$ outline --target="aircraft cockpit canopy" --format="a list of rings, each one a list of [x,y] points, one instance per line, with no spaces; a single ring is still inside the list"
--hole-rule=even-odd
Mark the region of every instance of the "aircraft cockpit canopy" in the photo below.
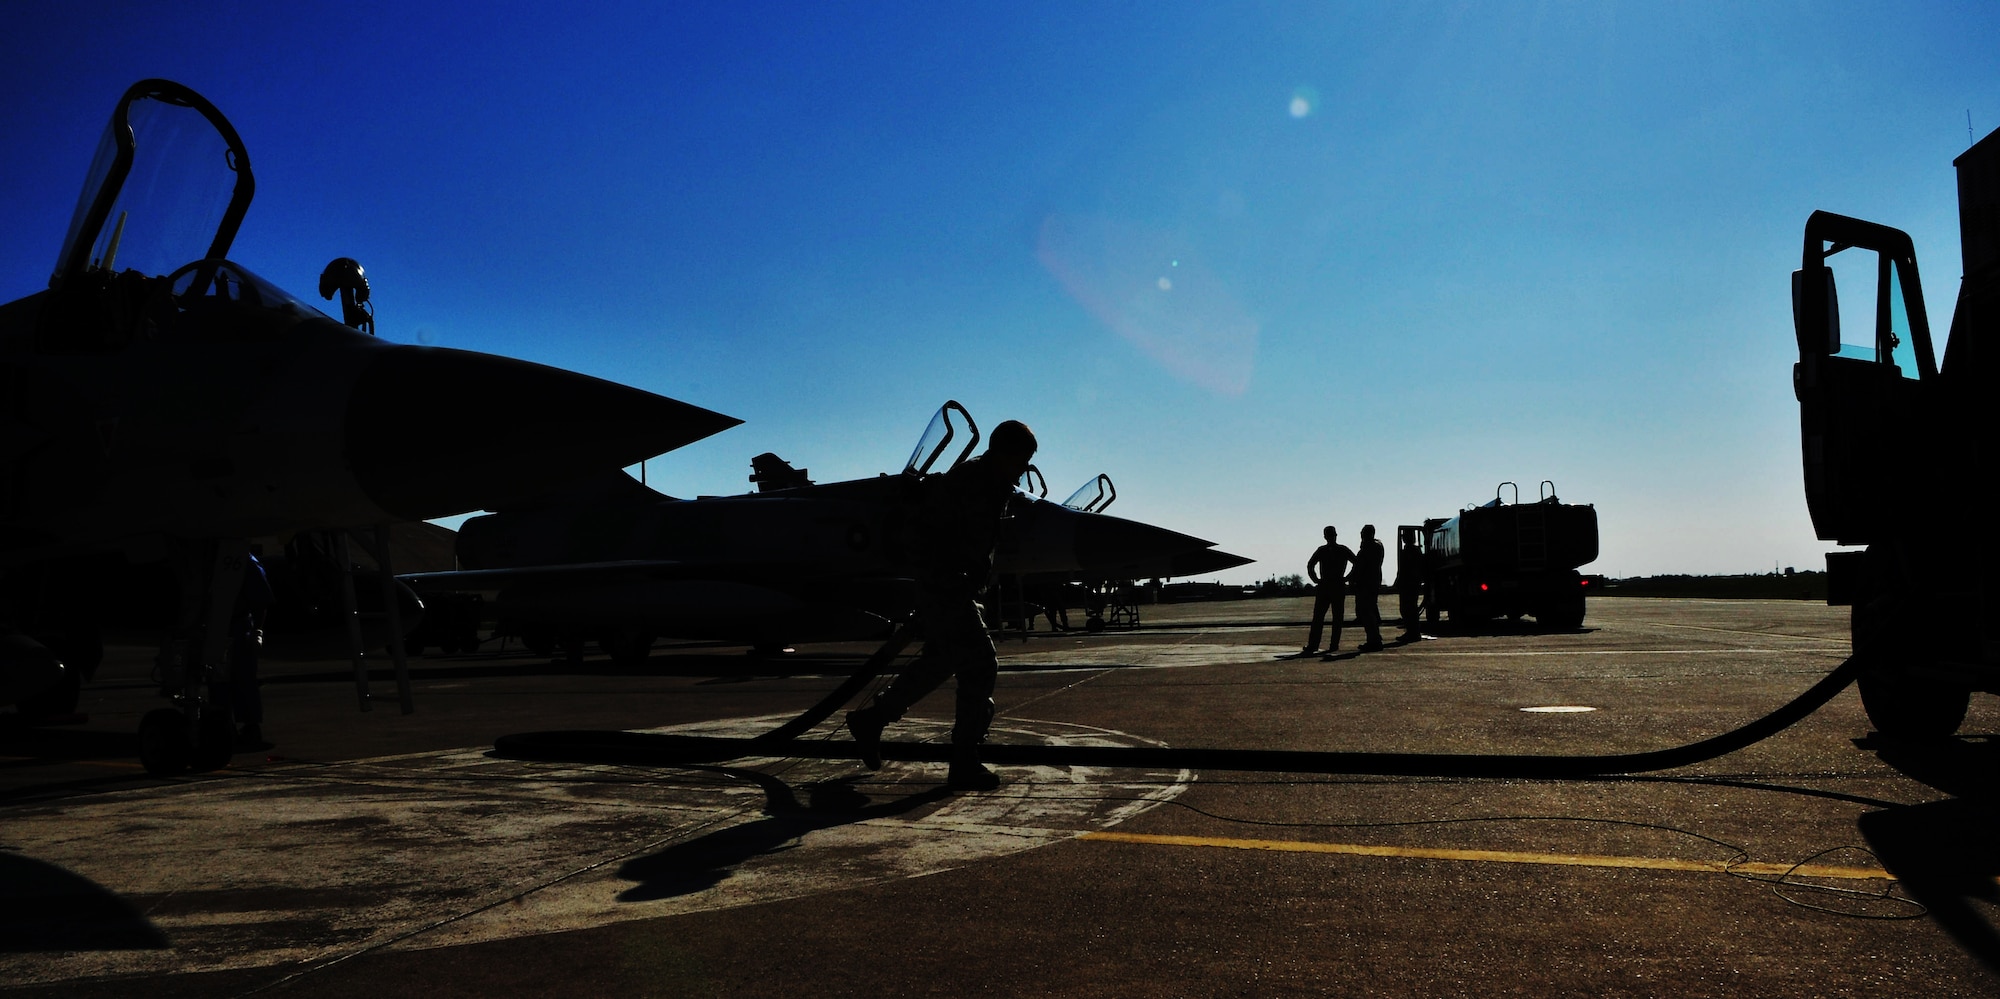
[[[928,473],[934,470],[941,472],[957,466],[968,458],[980,439],[980,433],[969,412],[959,403],[952,399],[945,403],[933,417],[906,464],[904,471],[908,473]],[[962,437],[965,441],[954,459],[940,468],[936,465],[950,445]]]
[[[225,258],[254,193],[254,180],[242,140],[220,111],[194,91],[171,81],[152,79],[135,84],[124,93],[100,142],[51,279],[53,299],[40,315],[38,349],[59,352],[111,351],[145,338],[216,341],[246,341],[274,336],[307,319],[329,319],[316,308]]]
[[[1016,489],[1027,496],[1040,499],[1045,499],[1047,495],[1047,484],[1045,478],[1037,466],[1030,464],[1017,481]]]
[[[230,260],[200,260],[180,267],[163,282],[164,306],[154,308],[152,318],[161,337],[212,340],[243,340],[277,335],[303,319],[332,320],[315,307]]]
[[[55,286],[89,271],[136,271],[143,277],[163,276],[188,261],[225,257],[255,189],[245,147],[232,126],[213,105],[192,90],[171,81],[153,79],[134,84],[121,99],[100,142],[50,282]]]
[[[1061,505],[1067,508],[1081,512],[1101,512],[1115,501],[1116,492],[1109,475],[1100,474],[1072,493]]]

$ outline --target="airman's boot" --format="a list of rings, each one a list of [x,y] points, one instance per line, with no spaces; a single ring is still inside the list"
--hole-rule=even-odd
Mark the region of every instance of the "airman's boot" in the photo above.
[[[946,785],[952,791],[991,791],[999,788],[1002,782],[1000,777],[977,760],[977,745],[954,746]]]
[[[879,770],[883,764],[881,753],[881,735],[888,721],[872,707],[865,707],[848,713],[845,718],[846,725],[853,737],[864,765],[871,770]]]

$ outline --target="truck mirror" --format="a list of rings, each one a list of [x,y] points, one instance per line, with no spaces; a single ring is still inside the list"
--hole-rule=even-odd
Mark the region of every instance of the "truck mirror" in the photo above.
[[[1820,266],[1795,270],[1792,275],[1792,293],[1795,333],[1802,358],[1810,354],[1828,355],[1837,354],[1840,348],[1839,312],[1834,274],[1831,268]],[[1816,289],[1807,292],[1811,283],[1823,283],[1823,293]],[[1816,282],[1808,275],[1811,271],[1823,276],[1823,281]]]

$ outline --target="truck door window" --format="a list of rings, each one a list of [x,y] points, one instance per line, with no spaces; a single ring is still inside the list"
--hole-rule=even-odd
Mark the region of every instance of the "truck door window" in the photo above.
[[[1838,356],[1894,365],[1902,377],[1914,379],[1919,377],[1915,340],[1911,334],[1911,322],[1903,290],[1904,276],[1893,257],[1860,247],[1851,247],[1826,257],[1825,263],[1834,273],[1837,301]]]
[[[1872,361],[1878,360],[1875,332],[1876,305],[1875,294],[1878,285],[1879,255],[1865,250],[1851,248],[1828,256],[1824,263],[1832,271],[1837,295],[1837,313],[1834,317],[1839,341],[1836,356]]]
[[[1903,291],[1903,274],[1894,260],[1885,258],[1883,262],[1888,293],[1885,319],[1887,331],[1883,346],[1889,351],[1889,361],[1898,368],[1901,376],[1914,379],[1919,376],[1914,339],[1911,334],[1911,325]]]

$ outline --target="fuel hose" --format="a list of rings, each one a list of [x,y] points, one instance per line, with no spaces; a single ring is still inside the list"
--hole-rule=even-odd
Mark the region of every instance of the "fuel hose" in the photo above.
[[[986,744],[980,748],[980,760],[992,764],[1327,774],[1506,778],[1577,778],[1667,770],[1718,758],[1770,737],[1818,710],[1852,682],[1860,672],[1859,656],[1849,658],[1790,702],[1736,729],[1688,745],[1637,753],[1578,755],[1401,753],[1180,747],[1122,747]],[[860,752],[855,742],[798,738],[872,681],[912,637],[906,626],[832,693],[796,718],[765,734],[749,738],[610,731],[554,731],[508,735],[496,740],[494,754],[506,758],[541,761],[666,766],[714,762],[750,756],[857,760]],[[948,762],[949,744],[884,741],[879,745],[883,760]]]

